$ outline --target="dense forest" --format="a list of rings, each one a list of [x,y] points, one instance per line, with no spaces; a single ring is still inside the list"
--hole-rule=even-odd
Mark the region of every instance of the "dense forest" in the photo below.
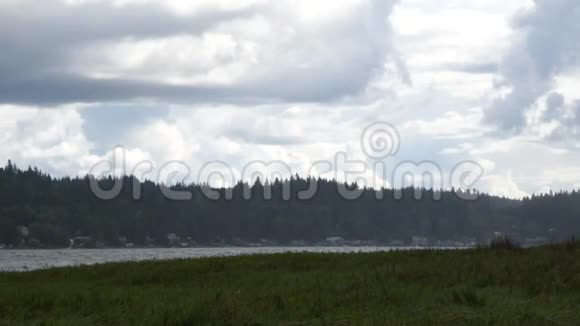
[[[378,200],[376,190],[364,188],[357,200],[345,200],[339,195],[338,186],[345,186],[352,190],[357,186],[340,184],[332,180],[293,177],[288,180],[256,181],[251,185],[241,182],[231,189],[215,189],[223,195],[218,200],[210,199],[202,193],[203,185],[175,185],[174,189],[189,190],[193,195],[190,201],[178,201],[167,199],[162,192],[161,186],[149,181],[141,182],[142,196],[137,201],[133,197],[134,178],[130,176],[122,178],[124,186],[120,195],[111,200],[100,199],[92,193],[88,176],[80,178],[54,178],[36,169],[20,169],[10,162],[0,170],[0,245],[7,247],[67,247],[78,237],[87,246],[165,246],[176,245],[263,244],[320,243],[330,237],[381,244],[410,243],[413,237],[427,238],[430,242],[447,240],[464,241],[471,239],[482,241],[500,233],[521,239],[539,237],[556,241],[580,233],[580,196],[579,192],[550,194],[515,200],[480,194],[476,200],[462,200],[456,190],[438,191],[441,199],[436,201],[433,190],[421,189],[423,196],[419,200],[414,197],[416,188],[402,189],[402,199],[395,199],[394,190],[384,188],[382,198]],[[296,194],[305,189],[314,181],[318,189],[313,198],[302,200]],[[103,188],[111,188],[115,180],[109,177],[99,181]],[[291,195],[289,200],[283,200],[282,189],[290,185]],[[271,188],[271,199],[265,199],[263,195],[265,187]],[[244,191],[249,191],[254,195],[245,200]],[[225,199],[226,191],[232,195],[231,199]]]

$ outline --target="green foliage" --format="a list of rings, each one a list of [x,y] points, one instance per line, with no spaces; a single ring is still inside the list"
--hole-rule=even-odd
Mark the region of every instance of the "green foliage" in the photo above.
[[[122,177],[123,189],[120,195],[112,200],[99,200],[91,191],[88,177],[55,179],[35,169],[21,170],[12,164],[0,169],[0,244],[12,245],[27,244],[36,238],[44,247],[60,247],[68,245],[68,239],[79,236],[92,238],[92,242],[112,246],[127,242],[139,245],[168,245],[167,235],[173,233],[180,237],[202,245],[221,243],[240,244],[268,239],[277,244],[286,244],[294,240],[302,240],[313,243],[329,237],[341,237],[348,240],[369,240],[385,244],[396,239],[408,243],[413,236],[427,237],[431,240],[478,240],[484,244],[495,231],[523,238],[540,236],[553,241],[563,240],[580,231],[580,193],[574,192],[532,197],[519,201],[479,194],[478,200],[463,200],[454,191],[440,191],[441,200],[436,200],[434,190],[422,189],[422,200],[414,199],[416,190],[412,188],[402,189],[402,199],[396,199],[393,189],[386,189],[379,200],[375,190],[367,188],[360,189],[360,197],[354,201],[341,198],[338,188],[354,186],[343,185],[333,180],[293,177],[288,180],[275,180],[271,182],[239,183],[230,189],[214,189],[221,194],[221,200],[212,200],[205,196],[200,185],[175,185],[173,190],[190,191],[193,198],[187,201],[172,201],[165,198],[157,184],[148,181],[140,183],[130,176]],[[317,194],[309,200],[300,200],[298,193],[308,188],[310,184],[316,184]],[[116,180],[109,177],[99,181],[103,189],[110,189]],[[133,199],[133,187],[135,183],[141,188],[142,198],[138,200]],[[26,237],[22,236],[15,228],[25,226],[31,233]],[[291,188],[290,200],[283,200],[284,188]],[[264,199],[265,186],[271,187],[271,199]],[[248,200],[243,197],[248,191],[254,195]],[[232,198],[226,199],[225,192],[231,192]]]
[[[577,240],[576,240],[575,236],[572,236],[571,238],[567,240],[564,244],[564,246],[567,250],[571,250],[572,251],[578,249],[580,246],[580,242]]]
[[[484,306],[485,304],[484,300],[478,295],[476,290],[472,288],[463,288],[456,290],[452,291],[452,303],[459,305],[464,305],[472,307],[477,307]]]
[[[521,246],[517,243],[510,238],[512,237],[507,236],[503,236],[501,237],[492,239],[489,245],[490,250],[491,249],[500,250],[512,250],[521,249]]]
[[[580,312],[577,308],[580,301],[580,249],[574,250],[553,246],[516,251],[477,250],[431,251],[349,254],[323,254],[305,253],[171,261],[111,264],[20,273],[0,273],[0,325],[474,325],[573,325],[580,319]]]

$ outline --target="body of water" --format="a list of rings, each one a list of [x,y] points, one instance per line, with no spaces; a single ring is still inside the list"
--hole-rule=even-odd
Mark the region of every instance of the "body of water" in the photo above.
[[[226,248],[156,248],[134,249],[85,249],[39,250],[0,250],[0,271],[8,272],[19,271],[26,271],[58,267],[87,265],[114,262],[160,260],[170,260],[174,259],[245,255],[254,254],[268,254],[290,252],[330,252],[335,253],[368,252],[399,250],[409,250],[414,248],[370,247],[258,247],[252,248],[228,247]]]

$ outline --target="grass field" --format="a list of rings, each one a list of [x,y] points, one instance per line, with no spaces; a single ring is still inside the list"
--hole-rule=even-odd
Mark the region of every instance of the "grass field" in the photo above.
[[[0,273],[0,325],[276,325],[497,325],[578,325],[580,321],[580,246],[570,244],[536,249],[477,249],[465,251],[426,251],[359,254],[288,254],[155,262],[111,264],[88,267],[58,269],[24,273]]]

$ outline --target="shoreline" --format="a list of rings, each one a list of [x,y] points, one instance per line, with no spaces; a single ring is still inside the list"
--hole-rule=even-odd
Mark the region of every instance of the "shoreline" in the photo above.
[[[296,253],[330,254],[367,253],[399,251],[427,251],[460,250],[465,248],[436,248],[402,247],[373,246],[361,247],[346,247],[341,247],[223,247],[201,248],[150,248],[140,249],[136,248],[124,249],[72,249],[24,250],[0,251],[0,271],[11,272],[42,270],[64,267],[71,267],[85,265],[96,265],[112,263],[177,260],[186,259],[201,259],[213,257],[228,257],[275,254]]]

